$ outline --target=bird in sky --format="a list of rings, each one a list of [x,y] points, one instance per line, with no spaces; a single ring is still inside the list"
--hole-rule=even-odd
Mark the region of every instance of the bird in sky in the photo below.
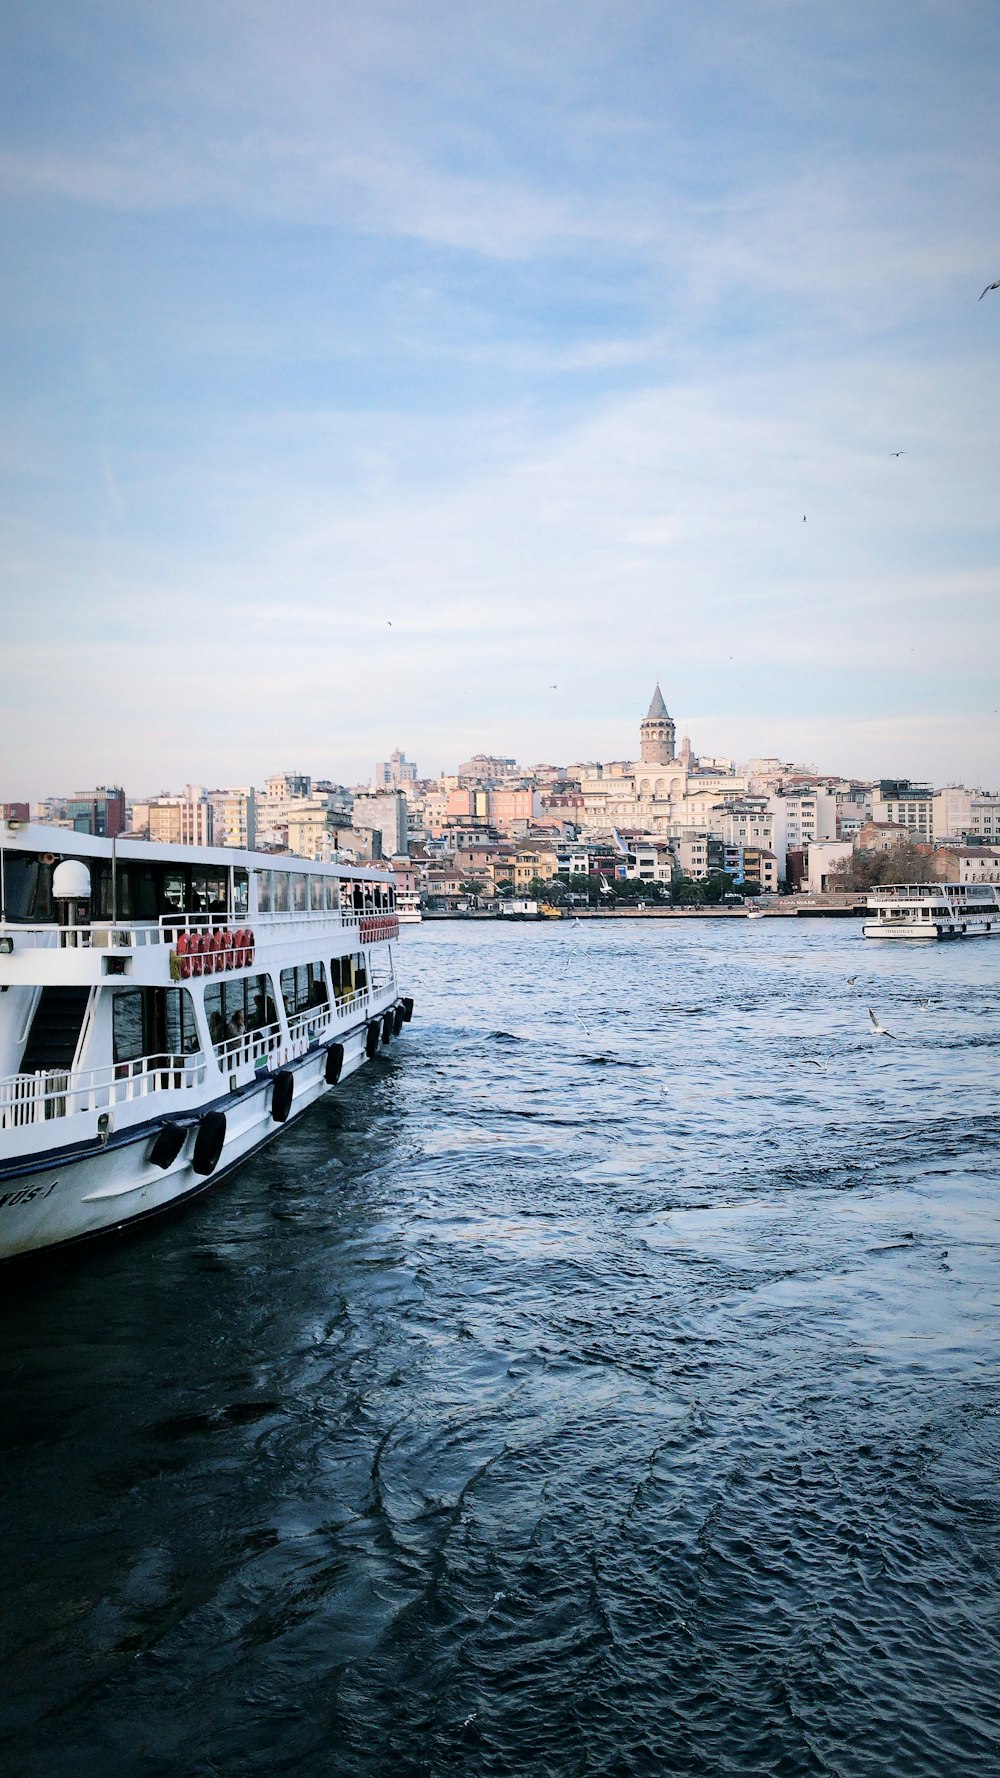
[[[803,522],[807,522],[806,515],[803,515],[802,523]]]
[[[896,1037],[882,1025],[873,1009],[869,1008],[869,1016],[874,1034],[892,1038]]]
[[[558,689],[558,686],[555,684],[551,684],[548,689],[551,691],[554,691]]]
[[[905,451],[895,451],[890,453],[893,457],[898,458],[905,454],[909,454]]]
[[[977,300],[981,301],[988,292],[996,290],[1000,290],[1000,280],[996,280],[985,287]]]

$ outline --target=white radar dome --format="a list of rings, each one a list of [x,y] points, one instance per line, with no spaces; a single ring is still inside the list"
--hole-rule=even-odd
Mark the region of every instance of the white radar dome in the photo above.
[[[60,863],[53,872],[52,890],[53,896],[58,899],[89,900],[91,893],[91,882],[89,870],[81,860],[68,859]]]

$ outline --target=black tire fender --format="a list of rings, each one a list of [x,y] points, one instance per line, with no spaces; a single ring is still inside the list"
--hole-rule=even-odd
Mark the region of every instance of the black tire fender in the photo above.
[[[271,1107],[271,1116],[273,1121],[283,1124],[287,1119],[291,1108],[294,1091],[294,1076],[290,1070],[279,1070],[275,1076],[272,1090]]]
[[[149,1163],[164,1169],[170,1167],[179,1154],[185,1142],[187,1129],[175,1123],[164,1123],[160,1128],[152,1144],[147,1158]]]
[[[381,1043],[387,1047],[391,1040],[393,1033],[393,1015],[392,1011],[388,1011],[383,1017],[381,1025]]]
[[[402,1005],[404,1022],[409,1023],[413,1016],[414,1006],[414,1002],[412,998],[407,997],[403,999]]]
[[[191,1165],[194,1172],[207,1177],[216,1169],[225,1143],[227,1121],[224,1112],[210,1111],[205,1114],[198,1125]]]
[[[335,1042],[327,1049],[325,1065],[325,1080],[327,1085],[333,1086],[338,1083],[342,1072],[344,1060],[344,1047],[340,1042]]]
[[[380,1023],[374,1019],[367,1027],[365,1043],[365,1054],[370,1060],[377,1052],[380,1040]]]
[[[404,1015],[402,1006],[397,1006],[393,1013],[393,1034],[397,1035],[400,1033],[404,1019]]]

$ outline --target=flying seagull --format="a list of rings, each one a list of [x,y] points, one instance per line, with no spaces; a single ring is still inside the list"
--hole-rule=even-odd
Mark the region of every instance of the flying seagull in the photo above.
[[[857,975],[847,978],[847,985],[853,985],[858,980]]]
[[[977,300],[981,300],[988,292],[1000,289],[1000,279],[987,285],[981,293],[979,298]]]
[[[909,454],[905,451],[895,451],[890,453],[893,457],[898,458],[905,454]]]
[[[869,1015],[872,1027],[873,1033],[879,1035],[891,1038],[896,1037],[882,1025],[873,1009],[869,1008]]]

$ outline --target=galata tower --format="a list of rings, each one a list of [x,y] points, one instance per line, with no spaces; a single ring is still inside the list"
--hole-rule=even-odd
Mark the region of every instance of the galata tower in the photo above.
[[[642,763],[650,764],[666,764],[675,760],[675,725],[666,708],[658,682],[647,714],[640,727]]]

